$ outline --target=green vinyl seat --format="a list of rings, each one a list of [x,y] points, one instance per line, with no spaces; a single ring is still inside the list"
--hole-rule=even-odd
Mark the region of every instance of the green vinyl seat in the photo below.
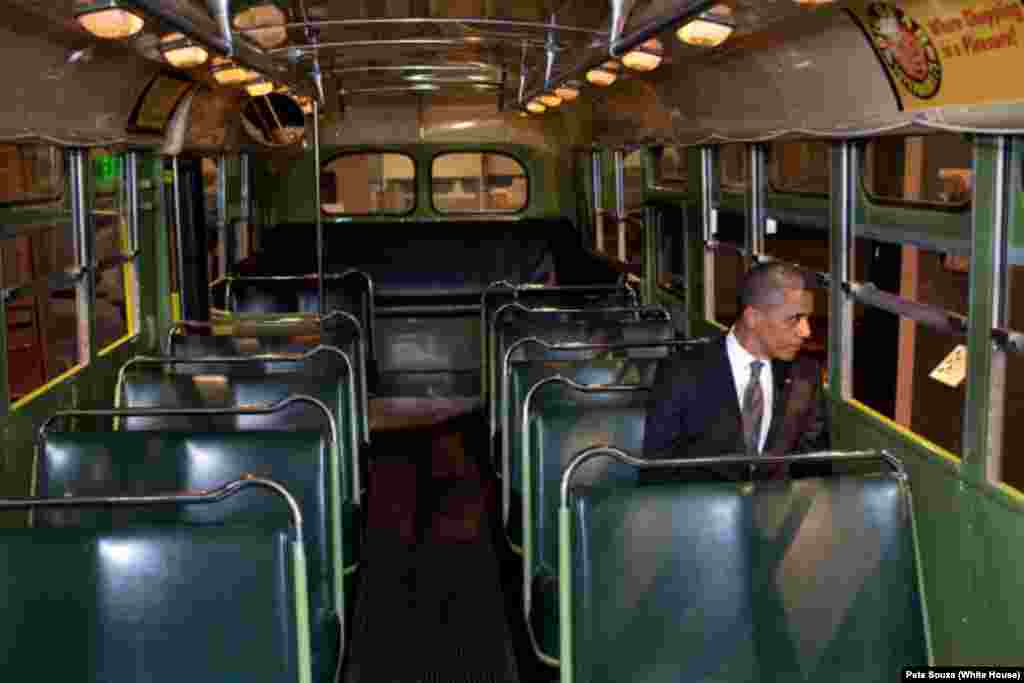
[[[675,339],[676,333],[669,313],[663,307],[628,307],[608,309],[528,309],[519,304],[508,304],[496,311],[493,324],[493,352],[488,364],[491,369],[489,386],[493,387],[489,399],[491,460],[496,464],[500,451],[500,421],[507,399],[503,394],[506,363],[527,358],[526,347],[521,344],[522,340],[536,338],[553,345],[577,343],[608,344],[641,344]],[[566,358],[579,358],[579,354],[568,352],[548,354],[551,359]],[[661,355],[655,350],[649,350],[634,355]]]
[[[637,292],[625,284],[605,284],[549,286],[534,284],[515,284],[505,281],[499,281],[487,286],[481,297],[481,332],[483,338],[481,366],[483,378],[489,378],[489,363],[495,353],[493,327],[495,313],[507,304],[516,303],[532,308],[542,307],[555,308],[599,308],[639,306]],[[485,391],[491,391],[491,387],[485,387]]]
[[[908,485],[898,474],[873,474],[758,482],[673,482],[639,485],[622,482],[613,487],[571,486],[562,516],[563,638],[562,681],[660,683],[683,681],[884,681],[902,679],[904,667],[929,665],[930,660]]]
[[[336,461],[337,489],[345,548],[346,573],[355,571],[359,561],[360,512],[361,474],[360,448],[352,405],[355,399],[348,359],[324,346],[320,351],[298,360],[233,359],[229,362],[186,362],[182,359],[141,357],[128,362],[121,371],[117,389],[117,404],[124,408],[232,408],[273,404],[295,395],[313,396],[327,406],[337,426],[339,437],[337,445],[332,444]],[[255,414],[127,416],[120,418],[120,429],[162,431],[325,430],[325,415],[309,402],[297,402],[279,411],[265,414]]]
[[[105,683],[131,681],[158,683],[246,681],[252,683],[307,683],[300,662],[311,655],[299,640],[304,614],[297,613],[302,596],[297,587],[297,571],[287,531],[231,525],[202,527],[166,526],[126,528],[3,529],[0,533],[0,600],[4,607],[0,627],[0,650],[5,680],[74,681],[78,683]]]
[[[521,461],[522,466],[524,614],[535,651],[540,659],[551,665],[559,665],[558,566],[558,524],[559,482],[563,470],[581,450],[597,445],[610,445],[639,452],[642,445],[649,387],[638,385],[582,385],[560,377],[549,377],[535,384],[523,404],[525,430],[522,435]],[[633,481],[636,477],[634,470],[612,461],[589,465],[586,473],[595,482]]]
[[[273,478],[295,497],[304,518],[310,640],[317,682],[334,671],[342,647],[338,623],[345,613],[346,601],[341,575],[344,562],[342,536],[335,497],[331,495],[331,458],[327,438],[320,432],[222,432],[218,433],[130,431],[104,432],[45,432],[35,474],[35,495],[47,498],[94,496],[114,497],[154,495],[173,491],[213,489],[225,482],[249,475]],[[33,522],[37,527],[120,528],[141,524],[212,525],[243,523],[277,526],[286,525],[291,511],[278,496],[236,496],[217,505],[173,507],[45,508],[34,510]]]
[[[510,363],[504,378],[505,392],[508,398],[502,405],[501,425],[500,468],[502,480],[503,517],[507,541],[516,552],[521,552],[523,531],[522,524],[522,425],[523,405],[529,391],[537,382],[550,377],[559,376],[582,385],[630,385],[651,386],[658,364],[658,359],[624,357],[607,359],[549,360],[545,359],[515,360]],[[565,355],[555,348],[542,355]],[[576,354],[595,354],[594,350],[584,351],[576,350]],[[661,354],[667,354],[667,347],[661,347]]]
[[[369,443],[368,384],[369,362],[365,327],[357,318],[341,310],[327,315],[323,321],[309,316],[292,317],[274,316],[221,316],[211,324],[201,324],[198,330],[205,334],[182,334],[180,329],[173,329],[167,341],[168,354],[175,357],[230,357],[269,354],[304,354],[321,345],[340,349],[351,366],[350,374],[355,398],[350,408],[353,414],[353,422],[363,443]],[[181,323],[186,331],[196,325]]]

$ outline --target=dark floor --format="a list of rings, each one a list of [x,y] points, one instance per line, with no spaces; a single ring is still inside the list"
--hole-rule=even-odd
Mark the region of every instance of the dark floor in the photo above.
[[[481,411],[454,416],[436,424],[374,432],[367,460],[369,466],[366,541],[344,676],[345,683],[363,683],[368,681],[489,683],[542,682],[557,681],[557,672],[534,659],[521,615],[521,559],[507,548],[500,533],[497,481],[486,462],[487,445],[486,420]]]

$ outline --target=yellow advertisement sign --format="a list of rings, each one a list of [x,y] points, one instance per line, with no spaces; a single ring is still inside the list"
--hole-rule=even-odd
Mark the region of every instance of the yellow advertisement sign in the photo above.
[[[1017,0],[907,0],[903,2],[871,2],[858,5],[852,12],[883,63],[903,108],[909,111],[951,105],[973,104],[1024,99],[1024,79],[1018,78],[1018,71],[1024,63],[1024,4]]]

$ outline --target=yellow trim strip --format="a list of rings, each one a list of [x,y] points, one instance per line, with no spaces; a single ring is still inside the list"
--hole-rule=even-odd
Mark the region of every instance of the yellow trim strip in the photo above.
[[[1015,503],[1024,504],[1024,493],[1011,485],[1004,482],[989,482],[996,491],[1006,496]]]
[[[10,409],[12,412],[24,406],[36,398],[46,393],[51,389],[62,382],[74,376],[87,367],[85,364],[79,364],[57,376],[41,386],[11,404]]]
[[[99,351],[98,356],[103,357],[110,354],[124,344],[137,338],[137,334],[130,332],[124,335]]]
[[[727,332],[730,328],[715,320],[705,318],[705,322],[706,322],[719,329],[724,332]]]
[[[961,463],[961,458],[942,447],[932,442],[923,436],[896,422],[855,399],[846,399],[843,403],[878,421],[910,441],[915,445],[921,447],[951,463],[959,467]]]
[[[179,321],[182,319],[180,294],[177,292],[172,292],[170,295],[170,301],[172,317],[173,321]]]

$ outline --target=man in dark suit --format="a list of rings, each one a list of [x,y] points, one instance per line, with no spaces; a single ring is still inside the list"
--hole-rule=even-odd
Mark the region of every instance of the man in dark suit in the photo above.
[[[694,458],[742,454],[782,455],[830,448],[828,409],[822,388],[820,364],[798,353],[811,332],[809,318],[813,311],[813,297],[801,270],[775,262],[755,267],[747,275],[740,291],[740,316],[731,330],[720,338],[676,354],[660,363],[649,400],[644,435],[644,456],[649,459]],[[739,479],[750,475],[741,468],[722,466],[678,473],[686,478]],[[756,468],[756,478],[778,478],[787,475],[783,467],[766,465]]]

